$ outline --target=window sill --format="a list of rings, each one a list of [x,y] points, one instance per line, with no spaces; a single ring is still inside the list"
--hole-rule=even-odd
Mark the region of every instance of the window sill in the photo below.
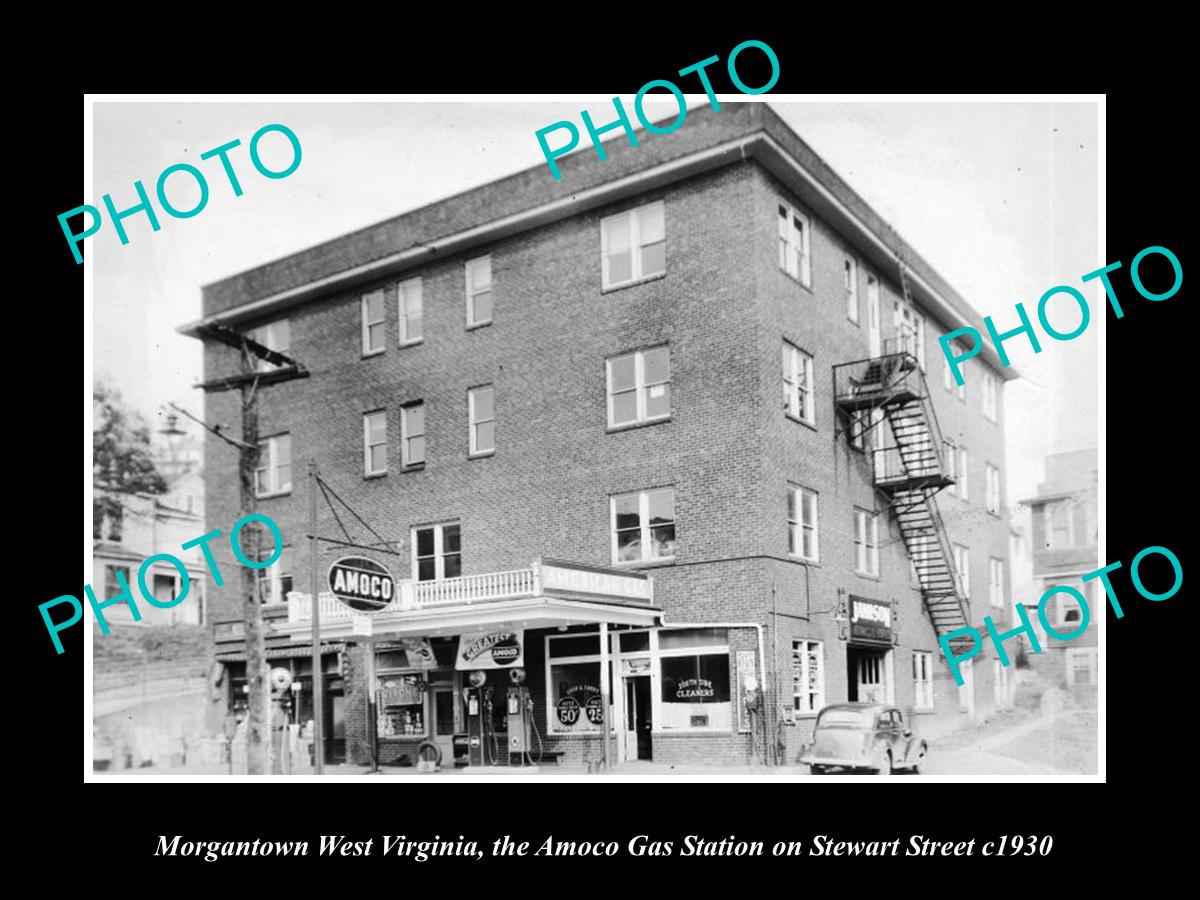
[[[618,568],[629,569],[652,568],[674,566],[676,562],[676,557],[662,559],[646,560],[614,561],[613,565]]]
[[[861,324],[859,320],[853,319],[848,316],[846,321],[848,321],[857,328],[861,328]]]
[[[288,496],[293,492],[290,488],[287,490],[255,495],[257,500],[271,499]]]
[[[606,429],[606,434],[612,434],[665,423],[671,421],[671,414],[667,415],[645,420],[615,425],[609,425]]]
[[[380,348],[380,349],[369,351],[364,351],[361,356],[364,359],[380,356],[384,354],[386,348]]]
[[[402,466],[400,472],[402,473],[419,471],[425,469],[425,463],[423,460],[422,462],[414,463]]]
[[[423,741],[431,739],[427,733],[426,735],[411,735],[379,736],[378,739],[381,742]],[[409,704],[412,705],[419,705],[417,704]]]
[[[815,432],[819,431],[815,423],[809,421],[798,417],[785,410],[785,417],[789,420],[805,426]]]
[[[635,280],[628,281],[613,285],[608,285],[602,286],[602,295],[619,291],[628,288],[666,278],[666,272],[651,275],[642,277]]]
[[[815,567],[822,567],[819,558],[815,559],[806,558],[800,555],[788,552],[787,557],[790,561],[797,563]]]
[[[797,276],[793,275],[784,268],[777,266],[777,270],[787,278],[805,289],[808,293],[813,294],[811,283],[806,283]]]
[[[465,330],[469,332],[478,330],[492,325],[494,320],[489,320],[484,322],[470,323],[466,323]]]
[[[401,342],[397,345],[400,349],[421,345],[423,342],[423,338],[413,340]]]
[[[467,458],[470,460],[487,458],[495,456],[496,452],[494,449],[475,453],[469,453]]]
[[[377,480],[386,476],[389,473],[385,470],[380,472],[364,473],[363,478],[365,480]]]
[[[855,571],[855,575],[860,578],[877,582],[882,580],[880,575],[861,572],[859,571]]]

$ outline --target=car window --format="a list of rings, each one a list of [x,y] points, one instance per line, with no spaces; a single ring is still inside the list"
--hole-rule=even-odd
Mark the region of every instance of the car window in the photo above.
[[[880,730],[889,730],[892,724],[889,712],[885,711],[878,714],[876,728]]]
[[[822,713],[818,722],[818,727],[836,727],[851,728],[862,727],[864,723],[863,715],[855,710],[828,710]]]
[[[904,721],[902,712],[898,710],[893,710],[892,713],[895,725],[903,731]]]

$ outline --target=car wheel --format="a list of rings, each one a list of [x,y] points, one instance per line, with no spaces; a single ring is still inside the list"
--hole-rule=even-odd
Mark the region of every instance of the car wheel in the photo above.
[[[920,764],[915,764],[910,767],[911,774],[916,775],[920,774]]]
[[[872,773],[879,776],[887,777],[892,775],[892,764],[890,752],[884,751],[876,760],[872,768]]]
[[[822,775],[826,773],[826,767],[822,765],[810,765],[809,767],[811,775]]]

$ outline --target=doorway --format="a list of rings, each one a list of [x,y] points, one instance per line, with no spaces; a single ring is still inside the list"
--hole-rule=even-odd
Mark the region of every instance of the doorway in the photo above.
[[[851,644],[847,647],[848,701],[853,702],[882,703],[890,702],[888,652],[883,650],[859,646]]]
[[[434,732],[433,739],[441,751],[443,767],[453,766],[454,755],[453,748],[453,736],[455,732],[455,689],[451,686],[434,686],[432,693]]]
[[[625,759],[652,760],[652,712],[650,675],[646,675],[624,676],[624,725]]]

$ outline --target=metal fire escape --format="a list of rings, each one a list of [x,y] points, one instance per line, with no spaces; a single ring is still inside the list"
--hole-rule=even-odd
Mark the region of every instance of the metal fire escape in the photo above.
[[[861,440],[872,439],[871,459],[875,486],[887,497],[917,574],[925,604],[938,637],[970,624],[969,605],[962,591],[949,539],[935,500],[936,493],[955,482],[946,473],[941,454],[942,436],[916,352],[915,336],[904,334],[884,342],[882,356],[833,366],[835,402],[851,421],[847,430]],[[889,423],[893,441],[885,442],[884,418]]]

